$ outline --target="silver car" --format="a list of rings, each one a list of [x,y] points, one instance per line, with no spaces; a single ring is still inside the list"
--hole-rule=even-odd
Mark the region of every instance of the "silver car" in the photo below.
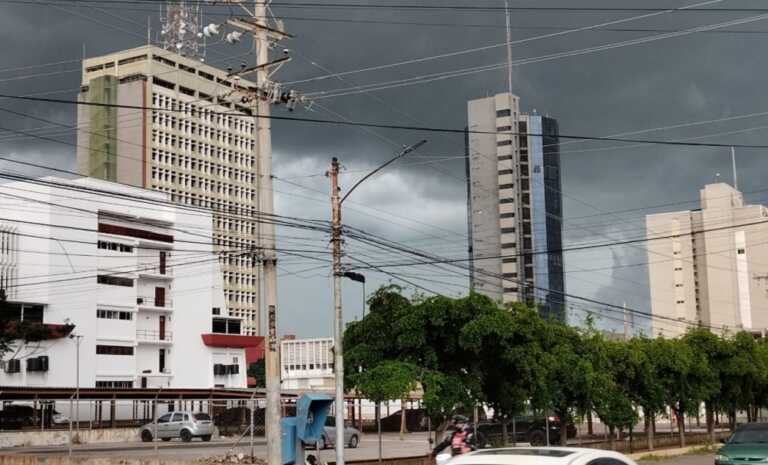
[[[358,429],[353,427],[350,425],[346,425],[344,431],[345,446],[352,448],[357,448],[362,437],[362,433]],[[324,449],[332,447],[335,447],[336,430],[334,426],[328,426],[327,422],[318,445],[320,449]],[[306,444],[311,447],[315,444]]]
[[[210,417],[207,413],[201,413],[183,412],[173,412],[165,414],[158,418],[156,423],[150,423],[141,427],[139,432],[142,442],[150,442],[158,438],[164,441],[169,441],[174,438],[181,438],[182,441],[189,442],[195,437],[199,437],[204,441],[210,441],[214,432],[214,424]]]

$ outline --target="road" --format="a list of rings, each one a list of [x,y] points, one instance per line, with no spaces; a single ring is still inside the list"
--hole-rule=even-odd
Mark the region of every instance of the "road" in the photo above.
[[[712,465],[714,462],[714,455],[685,455],[678,457],[659,461],[653,460],[655,461],[639,462],[641,465]]]
[[[160,458],[172,460],[188,460],[223,455],[232,450],[236,453],[250,454],[250,445],[246,436],[237,446],[234,439],[222,439],[204,443],[196,440],[190,443],[182,443],[176,440],[170,442],[144,443],[139,442],[78,445],[73,448],[73,456],[95,458],[116,455],[128,458]],[[413,433],[400,440],[398,434],[385,434],[382,442],[384,458],[424,455],[429,451],[426,433]],[[365,460],[377,458],[378,444],[376,436],[371,434],[364,436],[357,449],[346,449],[346,455],[349,460]],[[31,447],[0,449],[0,455],[33,455],[42,456],[65,455],[69,452],[67,446],[55,446],[53,447]],[[263,438],[257,438],[254,445],[255,456],[266,457],[266,447]],[[335,461],[335,453],[332,448],[320,452],[320,461]]]

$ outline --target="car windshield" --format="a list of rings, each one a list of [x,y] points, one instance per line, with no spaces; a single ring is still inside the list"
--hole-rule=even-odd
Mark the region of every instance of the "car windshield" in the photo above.
[[[758,429],[750,429],[738,431],[735,432],[729,441],[729,444],[765,443],[768,443],[768,427],[764,428]]]
[[[193,415],[196,421],[210,421],[210,417],[208,414],[204,413],[197,413]]]

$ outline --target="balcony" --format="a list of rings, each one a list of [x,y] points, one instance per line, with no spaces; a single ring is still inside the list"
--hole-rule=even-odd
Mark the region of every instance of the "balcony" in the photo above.
[[[137,305],[139,308],[139,310],[156,311],[164,311],[169,312],[173,310],[173,302],[170,298],[158,299],[154,297],[145,297],[141,296],[137,298]]]
[[[171,267],[165,266],[155,263],[145,263],[143,264],[139,264],[138,269],[138,274],[140,278],[161,279],[165,279],[169,280],[173,279],[173,270]]]
[[[173,337],[172,331],[147,330],[137,330],[137,334],[136,338],[139,343],[166,344],[171,344]]]

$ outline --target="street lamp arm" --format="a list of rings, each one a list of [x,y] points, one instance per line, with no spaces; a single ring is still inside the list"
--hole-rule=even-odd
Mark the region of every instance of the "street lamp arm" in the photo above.
[[[365,181],[377,173],[396,161],[421,147],[422,146],[427,143],[427,140],[421,140],[421,141],[405,148],[395,157],[385,163],[372,171],[365,176],[355,184],[352,187],[341,200],[340,203],[341,205],[351,193],[360,185]]]

